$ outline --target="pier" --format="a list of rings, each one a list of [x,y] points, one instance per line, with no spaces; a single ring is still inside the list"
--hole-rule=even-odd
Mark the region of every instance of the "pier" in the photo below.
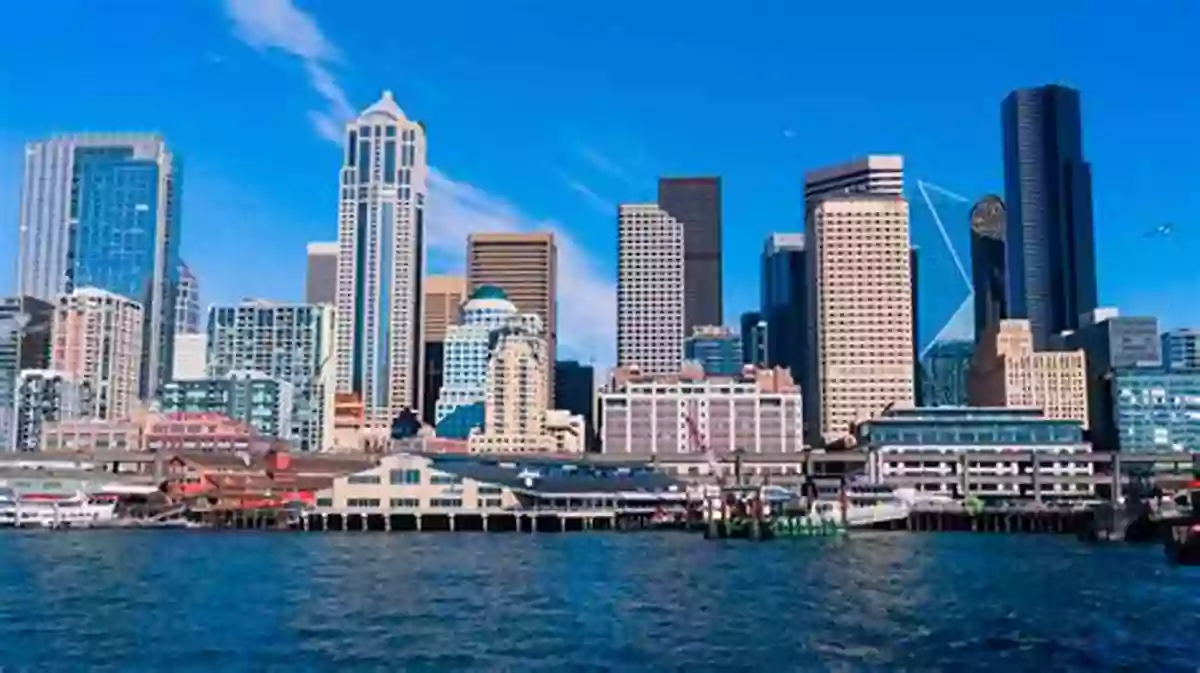
[[[999,507],[987,506],[974,510],[962,506],[919,507],[910,512],[907,518],[884,525],[885,529],[918,532],[952,532],[1050,534],[1082,535],[1092,528],[1095,515],[1092,509]]]
[[[657,510],[645,509],[609,510],[547,510],[525,511],[504,510],[459,512],[420,512],[388,513],[341,511],[323,512],[294,512],[278,509],[228,510],[190,513],[187,519],[217,529],[248,530],[281,530],[301,532],[485,532],[556,533],[598,531],[632,531],[664,528],[652,522]]]

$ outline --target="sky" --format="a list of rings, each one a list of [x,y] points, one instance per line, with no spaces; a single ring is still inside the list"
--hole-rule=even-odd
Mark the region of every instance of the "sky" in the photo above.
[[[467,232],[554,230],[560,247],[560,356],[611,364],[615,348],[616,203],[653,202],[659,175],[721,175],[723,183],[725,312],[728,325],[759,303],[759,252],[769,233],[802,231],[802,175],[808,170],[875,152],[905,155],[914,242],[921,247],[920,319],[924,342],[932,339],[968,295],[928,205],[938,212],[953,246],[968,264],[967,200],[1002,191],[999,103],[1014,88],[1061,82],[1083,91],[1085,154],[1093,165],[1100,302],[1130,315],[1158,315],[1165,328],[1200,325],[1200,142],[1197,138],[1200,3],[1184,0],[1126,3],[1073,0],[804,2],[764,0],[753,9],[715,0],[504,0],[355,0],[13,0],[0,7],[0,254],[12,266],[0,279],[0,293],[14,289],[22,144],[60,132],[158,130],[184,162],[182,255],[199,277],[204,304],[249,298],[302,299],[306,242],[336,239],[340,124],[390,89],[407,114],[426,123],[431,167],[428,257],[432,272],[461,272]],[[1170,237],[1145,235],[1168,221],[1174,224]],[[926,204],[917,180],[932,184]]]

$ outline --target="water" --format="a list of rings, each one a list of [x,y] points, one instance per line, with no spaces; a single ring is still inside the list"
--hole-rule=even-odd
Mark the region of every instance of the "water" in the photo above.
[[[1170,567],[1159,547],[1093,546],[1054,536],[867,534],[847,540],[801,539],[767,543],[709,542],[686,534],[449,535],[423,534],[273,534],[164,531],[98,532],[11,532],[0,534],[0,670],[10,671],[516,671],[725,672],[744,671],[1199,671],[1200,667],[1200,569]]]

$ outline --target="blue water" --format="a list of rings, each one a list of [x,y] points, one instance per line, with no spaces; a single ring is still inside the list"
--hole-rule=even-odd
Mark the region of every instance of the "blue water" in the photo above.
[[[571,671],[669,672],[738,671],[1200,671],[1200,569],[1170,567],[1159,547],[1091,546],[1056,536],[869,534],[846,540],[782,540],[769,543],[711,542],[684,534],[285,534],[138,531],[130,532],[11,532],[0,534],[0,671],[17,671]]]

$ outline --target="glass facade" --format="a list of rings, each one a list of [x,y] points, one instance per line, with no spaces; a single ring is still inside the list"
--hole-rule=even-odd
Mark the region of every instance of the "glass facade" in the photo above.
[[[1076,421],[1043,418],[1039,411],[996,408],[936,408],[895,409],[858,426],[859,445],[879,446],[938,447],[962,448],[1021,447],[1056,445],[1074,447],[1084,443],[1082,424]]]
[[[975,346],[972,341],[943,341],[932,344],[921,360],[922,374],[920,380],[922,391],[921,399],[924,406],[936,407],[949,406],[966,406],[968,402],[968,377]]]
[[[1112,372],[1113,410],[1118,436],[1118,449],[1123,452],[1143,452],[1200,451],[1200,370],[1173,370],[1149,367],[1118,369]]]
[[[17,392],[19,376],[22,370],[48,368],[51,330],[54,314],[54,305],[36,298],[19,296],[0,298],[0,452],[13,449]]]
[[[1090,165],[1084,160],[1080,96],[1077,90],[1053,85],[1013,92],[1002,103],[1002,127],[1007,217],[1006,240],[1006,299],[1009,317],[1030,319],[1036,349],[1044,349],[1054,334],[1079,328],[1080,316],[1097,308]]]
[[[293,391],[293,408],[290,413],[292,427],[288,435],[299,451],[322,451],[332,439],[333,349],[334,309],[327,305],[295,304],[265,302],[248,302],[240,305],[210,307],[207,331],[207,359],[209,376],[220,379],[240,370],[255,371],[290,384]]]
[[[760,311],[744,312],[740,319],[742,358],[743,364],[750,364],[759,367],[767,367],[768,324]]]
[[[176,312],[176,296],[179,279],[179,208],[182,183],[179,168],[159,140],[140,144],[78,147],[74,152],[69,218],[71,225],[67,290],[93,286],[140,302],[145,315],[139,396],[146,400],[156,392],[160,383],[171,378]]]
[[[684,359],[697,362],[702,366],[706,375],[715,376],[736,376],[742,371],[742,345],[740,337],[727,330],[704,330],[696,333],[684,340]]]
[[[559,361],[555,363],[554,398],[556,408],[566,410],[575,415],[584,417],[589,447],[595,444],[595,391],[594,368],[576,361]]]
[[[168,382],[164,384],[160,399],[161,408],[164,413],[217,413],[248,424],[262,437],[289,439],[292,429],[291,419],[293,390],[289,383],[261,375],[245,375],[235,374],[226,378]]]
[[[1005,297],[1005,242],[1006,210],[1003,202],[998,196],[988,195],[973,206],[971,213],[971,237],[970,241],[974,316],[974,336],[976,343],[984,336],[989,328],[998,325],[999,321],[1007,317],[1007,309]]]

